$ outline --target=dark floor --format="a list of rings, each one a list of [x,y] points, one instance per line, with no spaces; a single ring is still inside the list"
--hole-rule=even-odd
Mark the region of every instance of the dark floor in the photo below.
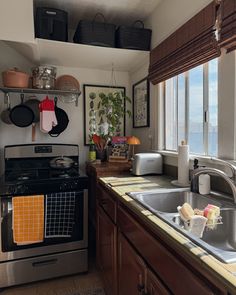
[[[87,274],[75,275],[67,277],[38,282],[21,286],[15,287],[11,287],[4,290],[0,293],[2,295],[105,295],[99,273],[94,266],[94,268],[90,270]]]

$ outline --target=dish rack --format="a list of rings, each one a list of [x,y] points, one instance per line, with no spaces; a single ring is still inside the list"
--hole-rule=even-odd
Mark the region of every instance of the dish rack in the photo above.
[[[223,224],[222,217],[223,216],[219,216],[214,219],[211,219],[207,221],[205,226],[204,231],[216,230],[218,225],[219,225]],[[188,231],[192,231],[190,229],[190,221],[183,221],[179,215],[181,221],[182,221],[184,229]]]

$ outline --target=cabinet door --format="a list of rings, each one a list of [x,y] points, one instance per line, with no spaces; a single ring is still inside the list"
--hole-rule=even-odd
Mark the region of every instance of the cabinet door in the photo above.
[[[144,290],[145,276],[146,268],[145,264],[142,259],[138,256],[129,243],[120,232],[118,238],[118,291],[119,295],[139,295],[144,294]]]
[[[97,265],[101,270],[105,286],[106,293],[110,295],[116,295],[117,286],[116,263],[116,246],[117,238],[116,227],[109,218],[103,210],[103,209],[97,206],[97,222],[96,235],[96,239],[97,251],[96,249]]]
[[[4,40],[22,42],[34,42],[34,30],[33,7],[33,0],[22,0],[18,1],[14,0],[0,0],[0,40]]]
[[[147,294],[150,295],[170,295],[170,293],[163,285],[157,277],[148,269],[147,272],[147,281],[146,286]]]

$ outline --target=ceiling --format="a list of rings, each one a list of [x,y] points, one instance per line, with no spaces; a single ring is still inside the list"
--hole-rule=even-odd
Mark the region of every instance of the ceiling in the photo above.
[[[105,17],[107,22],[114,23],[114,24],[131,25],[136,20],[145,20],[162,0],[35,0],[35,5],[36,7],[40,6],[56,8],[64,10],[68,12],[69,16],[69,28],[75,29],[77,25],[79,20],[92,20],[97,12],[101,12]],[[98,21],[102,21],[100,17],[98,17]]]

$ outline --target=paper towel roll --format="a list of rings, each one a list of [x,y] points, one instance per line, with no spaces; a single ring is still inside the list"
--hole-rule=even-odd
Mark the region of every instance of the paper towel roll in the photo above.
[[[182,142],[181,145],[178,146],[178,183],[183,185],[187,185],[189,182],[189,145],[184,144],[184,142]]]

